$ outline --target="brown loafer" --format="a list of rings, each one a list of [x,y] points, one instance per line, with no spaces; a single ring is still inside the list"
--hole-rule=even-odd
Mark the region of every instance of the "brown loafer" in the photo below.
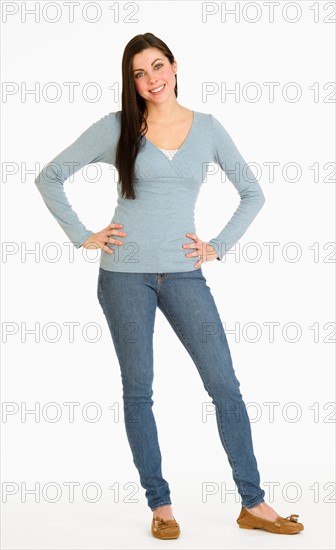
[[[155,519],[153,515],[151,530],[154,537],[161,539],[175,539],[179,537],[180,533],[180,529],[179,525],[174,518],[173,520],[164,520],[156,515]]]
[[[240,528],[249,529],[261,529],[278,534],[295,534],[304,530],[303,524],[298,522],[297,518],[300,517],[296,514],[292,514],[286,518],[279,516],[273,521],[266,520],[248,512],[246,508],[242,507],[239,517],[237,518],[237,522]]]

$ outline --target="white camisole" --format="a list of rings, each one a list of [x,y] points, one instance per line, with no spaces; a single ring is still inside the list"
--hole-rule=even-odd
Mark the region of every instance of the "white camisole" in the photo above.
[[[178,149],[167,149],[159,148],[168,158],[171,161]]]

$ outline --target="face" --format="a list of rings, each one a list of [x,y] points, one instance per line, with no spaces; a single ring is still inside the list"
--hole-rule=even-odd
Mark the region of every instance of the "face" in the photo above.
[[[175,77],[176,67],[176,61],[172,65],[159,49],[152,47],[144,50],[133,57],[133,74],[135,87],[140,96],[142,96],[146,102],[159,103],[164,102],[172,93],[173,95],[176,82]],[[155,92],[158,88],[159,90]]]

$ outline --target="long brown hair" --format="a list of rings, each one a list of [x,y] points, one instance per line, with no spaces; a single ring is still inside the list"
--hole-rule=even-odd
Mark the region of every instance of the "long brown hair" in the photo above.
[[[148,31],[147,33],[134,36],[127,44],[124,51],[122,61],[121,128],[120,138],[117,145],[115,166],[118,171],[121,184],[121,195],[128,199],[135,199],[134,180],[134,167],[136,158],[139,151],[143,144],[143,137],[140,131],[144,124],[144,133],[146,133],[148,128],[145,118],[148,114],[148,112],[145,101],[138,93],[135,87],[133,71],[133,59],[134,55],[148,48],[153,47],[160,49],[172,65],[174,61],[174,57],[171,51],[163,41]],[[175,86],[174,91],[177,98],[177,76],[175,75]]]

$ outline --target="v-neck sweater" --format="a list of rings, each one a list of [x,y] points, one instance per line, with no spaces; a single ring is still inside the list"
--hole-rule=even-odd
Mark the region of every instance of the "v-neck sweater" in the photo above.
[[[193,111],[193,119],[188,134],[172,159],[168,158],[164,152],[144,136],[135,163],[134,179],[136,199],[127,199],[121,196],[121,181],[117,182],[117,204],[110,223],[124,224],[122,228],[115,228],[125,232],[126,236],[110,235],[116,239],[122,241],[123,245],[106,244],[114,252],[110,254],[101,248],[100,267],[107,271],[154,273],[194,271],[198,256],[188,257],[184,255],[196,250],[192,248],[182,248],[183,243],[195,243],[187,234],[194,233],[200,238],[195,226],[194,211],[197,198],[202,184],[213,168],[212,164],[217,164],[240,195],[240,204],[220,233],[206,242],[213,246],[221,260],[243,235],[265,202],[264,194],[254,174],[244,160],[231,137],[220,121],[211,114]],[[35,183],[47,207],[76,248],[81,247],[86,240],[101,228],[92,231],[84,225],[70,204],[64,190],[64,182],[87,164],[100,162],[114,165],[121,126],[121,111],[114,111],[107,114],[91,125],[71,144],[45,165],[36,178]],[[209,185],[208,192],[212,194],[212,200],[216,202],[216,196]],[[210,209],[208,215],[213,215]]]
[[[160,150],[164,152],[164,153],[167,157],[169,160],[173,160],[172,159],[176,153],[178,149],[167,149],[159,148]]]

